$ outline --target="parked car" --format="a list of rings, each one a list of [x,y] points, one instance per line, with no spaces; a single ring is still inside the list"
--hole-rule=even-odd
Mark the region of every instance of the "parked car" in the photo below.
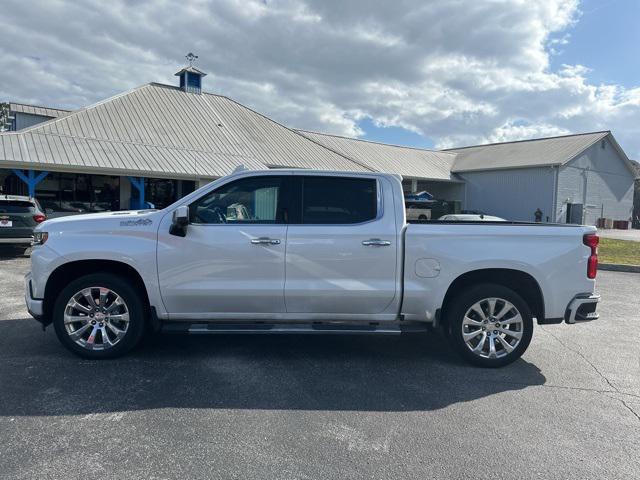
[[[407,201],[405,205],[406,205],[406,213],[407,221],[409,222],[413,221],[424,222],[431,219],[432,211],[432,207],[431,202],[415,201]]]
[[[0,244],[20,250],[23,254],[31,245],[35,226],[47,219],[43,211],[36,199],[25,196],[9,195],[0,195]]]
[[[444,221],[449,221],[472,222],[505,222],[508,220],[495,216],[480,214],[449,214],[442,216],[437,220]]]
[[[45,325],[52,323],[59,339],[70,351],[87,358],[118,357],[137,345],[148,329],[194,333],[339,333],[393,334],[441,328],[458,352],[471,363],[487,367],[503,366],[519,358],[532,340],[534,318],[539,324],[595,320],[599,296],[594,294],[598,240],[595,227],[481,222],[407,224],[400,177],[388,174],[271,170],[242,172],[214,181],[162,210],[100,213],[50,220],[36,227],[30,272],[25,276],[25,296],[29,313]],[[230,205],[236,212],[241,203],[247,214],[226,216]]]

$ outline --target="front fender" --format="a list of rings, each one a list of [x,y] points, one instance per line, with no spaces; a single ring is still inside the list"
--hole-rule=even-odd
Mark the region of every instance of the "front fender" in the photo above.
[[[160,298],[156,264],[157,232],[158,224],[138,225],[133,228],[122,227],[118,229],[110,225],[101,225],[97,222],[92,222],[88,228],[71,230],[61,230],[57,232],[50,232],[46,245],[34,248],[32,255],[32,264],[33,292],[34,298],[44,298],[48,280],[56,270],[72,262],[85,261],[106,261],[124,264],[135,270],[142,279],[151,305],[162,314],[164,310]]]

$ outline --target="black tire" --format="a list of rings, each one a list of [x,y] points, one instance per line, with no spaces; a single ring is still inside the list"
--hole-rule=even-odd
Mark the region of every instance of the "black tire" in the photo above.
[[[115,358],[123,355],[139,344],[145,330],[145,308],[140,294],[134,286],[124,278],[108,273],[97,273],[83,276],[71,282],[61,291],[56,300],[53,311],[53,324],[57,337],[65,347],[80,357],[90,359],[98,359]],[[111,347],[101,350],[88,350],[71,339],[65,328],[64,321],[64,315],[67,304],[74,295],[85,288],[98,286],[106,288],[116,293],[124,300],[129,314],[129,324],[123,336]]]
[[[470,288],[456,296],[449,305],[447,316],[447,334],[454,349],[468,362],[476,366],[491,368],[501,367],[509,364],[520,358],[529,346],[533,332],[533,320],[530,308],[520,295],[508,288],[498,284],[480,284]],[[500,349],[503,356],[496,358],[488,358],[473,352],[463,338],[463,321],[466,313],[475,303],[490,298],[504,299],[509,302],[516,308],[522,319],[522,326],[521,337],[515,348],[509,353],[495,340],[495,345]]]

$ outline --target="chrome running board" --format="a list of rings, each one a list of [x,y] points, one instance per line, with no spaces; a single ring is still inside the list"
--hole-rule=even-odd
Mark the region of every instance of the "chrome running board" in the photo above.
[[[367,334],[398,335],[404,332],[421,332],[427,330],[428,324],[408,324],[404,325],[394,324],[390,325],[378,324],[341,324],[323,323],[299,324],[293,323],[289,324],[249,323],[216,323],[164,322],[160,331],[167,333],[212,334]]]

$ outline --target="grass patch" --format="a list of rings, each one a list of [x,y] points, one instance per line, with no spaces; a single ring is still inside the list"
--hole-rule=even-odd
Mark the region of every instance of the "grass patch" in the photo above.
[[[598,248],[599,262],[604,263],[627,264],[640,265],[640,242],[631,241],[606,238],[601,237]]]

